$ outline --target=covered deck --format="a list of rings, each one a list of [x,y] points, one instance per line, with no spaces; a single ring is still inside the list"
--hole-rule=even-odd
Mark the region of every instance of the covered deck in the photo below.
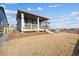
[[[42,31],[43,31],[48,28],[48,20],[50,20],[46,17],[40,16],[31,12],[22,10],[18,10],[17,13],[17,29],[21,31],[21,32],[26,31],[39,31],[37,32]]]

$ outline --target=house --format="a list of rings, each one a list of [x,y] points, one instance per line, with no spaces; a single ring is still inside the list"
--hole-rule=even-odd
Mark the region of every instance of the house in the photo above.
[[[31,12],[23,10],[18,10],[17,13],[16,17],[17,23],[17,30],[22,31],[20,32],[29,31],[38,31],[36,32],[42,31],[46,31],[44,30],[48,29],[49,25],[48,27],[48,22],[49,18],[41,16]]]
[[[5,34],[4,29],[6,26],[7,28],[9,24],[8,23],[5,12],[3,7],[0,7],[0,35],[1,37],[4,33]]]

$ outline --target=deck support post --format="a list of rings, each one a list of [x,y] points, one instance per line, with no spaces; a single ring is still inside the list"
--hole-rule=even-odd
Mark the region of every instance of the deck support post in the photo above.
[[[21,30],[22,34],[25,26],[24,19],[24,13],[21,13]]]
[[[39,32],[39,17],[37,17],[37,32]]]

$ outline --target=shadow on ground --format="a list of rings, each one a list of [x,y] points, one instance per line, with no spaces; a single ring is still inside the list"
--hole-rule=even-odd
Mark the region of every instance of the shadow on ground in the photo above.
[[[79,40],[78,40],[75,46],[73,51],[72,56],[79,56]]]

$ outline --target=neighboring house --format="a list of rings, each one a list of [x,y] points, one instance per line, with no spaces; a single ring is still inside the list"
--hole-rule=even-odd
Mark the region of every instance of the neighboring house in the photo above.
[[[18,30],[22,32],[27,31],[39,31],[37,32],[41,31],[45,31],[45,29],[48,29],[48,20],[50,20],[46,17],[40,16],[31,12],[22,10],[18,10],[17,13],[16,17],[17,23],[17,30]]]
[[[8,27],[8,25],[9,25],[6,17],[5,12],[3,7],[0,7],[0,37],[2,35],[4,31],[4,27]]]

